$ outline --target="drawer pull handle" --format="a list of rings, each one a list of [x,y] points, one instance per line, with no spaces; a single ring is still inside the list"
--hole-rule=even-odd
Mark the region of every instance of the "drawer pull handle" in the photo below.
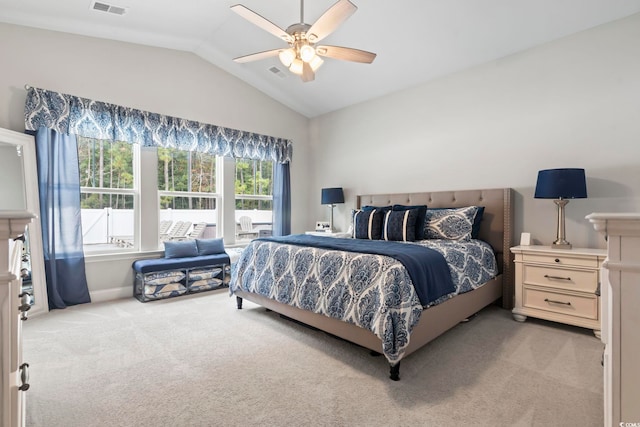
[[[557,263],[561,262],[560,261],[560,259],[556,258],[554,261]]]
[[[572,279],[569,277],[563,277],[559,276],[547,275],[545,273],[544,277],[548,279],[563,280],[565,280],[570,281]]]
[[[547,298],[546,297],[544,301],[548,303],[560,304],[564,305],[571,306],[571,302],[563,302],[561,301],[551,300]]]
[[[33,296],[27,292],[24,292],[19,294],[20,301],[21,305],[18,307],[20,311],[24,313],[25,312],[31,309],[31,307],[33,304]]]
[[[29,382],[29,371],[28,373],[29,364],[27,363],[23,363],[20,367],[20,376],[21,382],[22,384],[17,388],[21,391],[25,391],[29,390],[30,386],[28,382]]]

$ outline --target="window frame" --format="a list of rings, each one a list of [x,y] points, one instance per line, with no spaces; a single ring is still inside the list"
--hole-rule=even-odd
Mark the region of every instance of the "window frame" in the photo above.
[[[92,187],[80,186],[80,194],[128,195],[133,196],[133,216],[134,220],[133,229],[133,239],[131,247],[122,247],[114,244],[114,247],[104,247],[100,249],[90,249],[92,245],[88,245],[83,242],[83,251],[86,256],[90,256],[139,251],[140,247],[140,223],[139,219],[140,207],[141,160],[140,149],[140,144],[126,143],[131,146],[132,154],[132,165],[133,183],[132,188],[120,188]],[[108,143],[121,142],[123,141],[101,140]],[[105,245],[112,244],[114,242],[106,242]],[[95,138],[84,138],[87,139],[99,140]],[[81,212],[84,208],[80,207]],[[84,232],[84,223],[83,225],[83,234]]]
[[[157,198],[157,212],[158,232],[161,218],[160,213],[162,209],[160,205],[162,197],[203,198],[214,199],[216,208],[216,237],[222,237],[222,230],[219,224],[222,224],[223,212],[223,198],[220,189],[223,184],[223,177],[221,170],[223,167],[222,156],[212,155],[215,159],[215,187],[216,191],[212,193],[188,191],[165,190],[161,190],[156,178]],[[156,172],[159,164],[158,148],[164,147],[156,147],[156,164],[155,168]],[[163,244],[158,235],[158,241],[157,245],[159,250],[163,250]],[[191,166],[187,170],[192,171]],[[180,150],[190,153],[190,151]]]
[[[245,244],[249,241],[246,239],[238,239],[237,226],[237,213],[238,209],[236,206],[238,200],[250,200],[267,201],[271,202],[271,231],[273,227],[274,220],[273,215],[273,196],[275,168],[275,161],[271,160],[262,160],[246,158],[234,158],[234,168],[234,178],[233,182],[234,194],[233,206],[234,216],[234,224],[236,227],[236,233],[234,233],[234,241],[239,244]],[[241,194],[235,192],[235,186],[237,175],[237,160],[241,160],[257,162],[264,162],[268,161],[271,165],[271,195]],[[257,171],[254,168],[254,173]]]

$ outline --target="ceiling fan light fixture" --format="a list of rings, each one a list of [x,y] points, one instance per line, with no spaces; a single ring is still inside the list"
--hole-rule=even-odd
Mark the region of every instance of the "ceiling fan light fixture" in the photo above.
[[[315,72],[323,63],[324,62],[319,56],[315,55],[313,59],[309,62],[309,64],[312,70]]]
[[[332,33],[348,18],[358,9],[350,0],[338,0],[317,19],[313,25],[304,23],[304,0],[300,0],[300,21],[284,29],[243,5],[238,4],[231,6],[231,10],[258,27],[288,43],[288,48],[278,48],[242,56],[232,59],[237,63],[244,63],[273,57],[277,55],[282,64],[294,74],[301,76],[303,82],[312,82],[315,78],[315,72],[323,63],[325,57],[339,60],[363,63],[372,63],[377,54],[357,49],[338,46],[321,46],[315,45]]]
[[[307,44],[304,44],[300,49],[300,58],[305,62],[310,63],[310,62],[316,55],[315,49],[311,46]]]
[[[289,68],[296,57],[296,53],[293,49],[289,48],[290,49],[286,49],[279,52],[279,58],[281,62],[285,67]]]
[[[289,68],[289,70],[293,73],[297,75],[302,75],[303,73],[303,62],[301,59],[297,58],[292,61],[292,62]]]

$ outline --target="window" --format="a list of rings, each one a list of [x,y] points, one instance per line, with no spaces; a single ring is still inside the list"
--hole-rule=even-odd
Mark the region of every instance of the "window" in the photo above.
[[[77,136],[81,193],[81,211],[84,247],[87,252],[108,250],[118,248],[134,248],[134,244],[135,213],[138,195],[138,188],[135,168],[137,153],[137,146],[133,144],[93,139]]]
[[[246,240],[260,236],[271,235],[272,224],[273,194],[273,162],[245,159],[236,159],[235,178],[235,202],[237,227],[236,234],[239,241]]]
[[[217,169],[217,157],[210,154],[163,148],[158,148],[158,159],[157,170],[159,199],[159,232],[161,240],[217,236],[219,194],[216,193]]]
[[[235,181],[225,183],[225,191],[236,193],[228,202],[235,203],[235,220],[236,240],[240,241],[271,234],[273,195],[273,162],[244,159],[229,161],[210,154],[165,148],[142,148],[137,144],[78,137],[78,147],[81,188],[81,208],[85,254],[96,254],[127,250],[155,250],[154,235],[144,228],[151,224],[158,224],[157,236],[160,242],[177,239],[222,237],[222,205],[223,168],[227,165],[233,169],[227,172],[234,173]],[[157,197],[147,186],[157,179]]]

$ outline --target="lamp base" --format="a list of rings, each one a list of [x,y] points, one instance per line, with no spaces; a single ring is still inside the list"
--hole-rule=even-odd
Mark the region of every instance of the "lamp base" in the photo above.
[[[330,204],[328,205],[330,208],[330,225],[328,230],[324,230],[327,232],[332,233],[334,232],[333,221],[333,210],[335,206],[334,204]]]
[[[564,207],[568,204],[569,200],[561,198],[553,201],[557,206],[557,212],[558,216],[557,221],[557,236],[556,240],[552,243],[551,247],[555,249],[571,249],[571,245],[565,238],[565,216]]]

